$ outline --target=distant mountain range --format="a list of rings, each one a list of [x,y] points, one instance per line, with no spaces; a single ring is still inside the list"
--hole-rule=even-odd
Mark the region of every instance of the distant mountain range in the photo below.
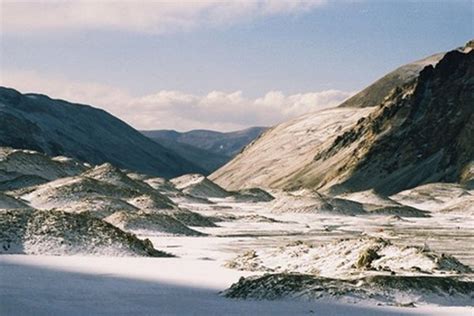
[[[143,134],[153,139],[162,140],[172,140],[179,143],[189,145],[218,154],[230,157],[237,155],[243,148],[263,133],[268,127],[252,127],[247,129],[231,132],[220,132],[209,130],[194,130],[186,132],[179,132],[172,130],[160,130],[142,131]]]
[[[220,132],[208,130],[194,130],[186,132],[179,132],[172,130],[163,130],[141,131],[144,135],[197,164],[202,168],[206,170],[206,174],[214,171],[229,161],[236,155],[246,146],[260,136],[267,128],[265,127],[253,127],[243,130],[231,132]]]
[[[373,189],[382,194],[393,194],[422,184],[434,182],[452,182],[471,183],[474,171],[474,42],[470,41],[467,45],[444,54],[439,54],[401,67],[377,81],[336,108],[308,114],[273,127],[229,163],[209,177],[226,189],[240,189],[250,187],[264,187],[290,189],[309,188],[332,194],[337,194]]]

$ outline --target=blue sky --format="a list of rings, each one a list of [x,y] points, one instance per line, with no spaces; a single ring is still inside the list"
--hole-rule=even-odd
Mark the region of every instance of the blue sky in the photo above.
[[[30,91],[46,93],[52,96],[102,107],[137,127],[147,129],[172,128],[183,130],[195,128],[236,129],[252,125],[270,125],[309,111],[335,105],[350,94],[361,89],[394,68],[408,62],[457,47],[473,37],[474,30],[473,1],[329,1],[300,2],[294,1],[242,2],[230,7],[218,2],[188,2],[175,7],[143,1],[151,5],[146,12],[140,11],[140,3],[127,2],[123,10],[112,10],[113,3],[89,2],[70,13],[64,2],[35,7],[34,3],[22,7],[14,3],[2,2],[1,82],[25,92]],[[134,23],[126,13],[135,11],[138,17]],[[42,11],[46,22],[36,22]]]

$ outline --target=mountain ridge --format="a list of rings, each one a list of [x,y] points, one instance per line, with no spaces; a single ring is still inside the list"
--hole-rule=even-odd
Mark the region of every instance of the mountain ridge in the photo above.
[[[63,100],[53,99],[45,95],[28,93],[23,94],[11,88],[0,87],[0,123],[2,127],[0,131],[0,146],[36,150],[52,156],[64,155],[94,164],[109,162],[120,167],[151,174],[167,177],[172,177],[191,172],[205,172],[202,168],[185,159],[169,149],[149,139],[124,122],[105,111],[88,105],[72,103]]]

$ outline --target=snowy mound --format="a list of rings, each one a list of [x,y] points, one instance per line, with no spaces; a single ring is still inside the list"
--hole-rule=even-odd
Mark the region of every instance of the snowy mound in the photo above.
[[[279,213],[317,213],[337,215],[347,215],[351,216],[358,215],[393,215],[407,217],[429,217],[429,213],[425,211],[398,203],[369,192],[364,192],[334,197],[327,196],[315,191],[303,189],[298,191],[286,192],[280,193],[271,205],[272,212]]]
[[[412,274],[427,273],[431,274],[450,273],[454,274],[472,272],[469,267],[459,262],[456,258],[442,254],[440,255],[429,250],[416,247],[402,247],[394,245],[385,239],[367,238],[350,239],[333,242],[325,245],[317,246],[301,242],[297,242],[275,249],[263,249],[255,251],[249,251],[228,262],[226,267],[242,270],[272,272],[293,272],[318,275],[326,277],[339,278],[344,278],[357,275],[364,275],[371,271],[377,271],[383,274],[391,273],[404,274]]]
[[[76,175],[85,170],[87,166],[73,159],[66,159],[63,157],[54,158],[52,159],[46,155],[35,151],[14,149],[4,147],[0,147],[0,182],[13,181],[22,176],[34,176],[36,180],[43,179],[43,182],[63,177]]]
[[[132,179],[119,170],[107,164],[105,164],[88,171],[79,176],[58,179],[32,188],[20,197],[37,209],[59,209],[63,211],[74,213],[81,213],[86,212],[95,217],[102,218],[109,216],[117,212],[129,213],[130,221],[138,222],[143,215],[140,211],[153,212],[157,214],[153,219],[155,223],[160,219],[167,220],[166,216],[160,215],[167,215],[176,220],[182,225],[202,226],[211,227],[216,225],[207,218],[196,213],[180,208],[167,197],[161,194],[148,185]],[[185,230],[181,229],[175,232],[169,231],[165,232],[180,234]],[[186,232],[191,234],[191,228]]]
[[[182,192],[176,188],[169,180],[163,178],[155,177],[144,180],[144,182],[162,194],[164,194],[168,196],[178,195]]]
[[[338,197],[349,200],[361,203],[364,205],[364,209],[371,215],[387,215],[409,217],[429,217],[429,213],[410,206],[403,205],[393,200],[388,197],[383,196],[379,194],[373,190],[364,191],[352,193],[348,193],[340,195]]]
[[[15,211],[0,211],[0,253],[35,254],[60,255],[142,256],[151,256],[156,257],[169,255],[155,249],[149,240],[140,240],[134,235],[123,231],[99,219],[83,214],[74,214],[58,211],[19,210]]]
[[[312,276],[313,275],[280,273],[242,278],[223,293],[226,297],[233,298],[274,300],[287,298],[312,300],[323,299],[341,300],[345,302],[356,303],[364,301],[385,305],[391,305],[413,307],[417,304],[433,303],[443,305],[456,305],[463,306],[471,304],[474,291],[474,282],[459,280],[451,277],[411,276],[370,276],[355,280],[343,280]]]
[[[438,211],[447,208],[456,204],[471,200],[474,195],[474,190],[469,190],[464,186],[452,183],[431,183],[398,193],[398,194],[391,196],[392,199],[402,204],[424,210],[433,211]]]
[[[198,236],[202,236],[203,234],[195,230],[189,228],[178,220],[169,215],[151,212],[145,212],[141,211],[133,213],[128,213],[123,211],[121,212],[117,212],[104,219],[107,222],[117,227],[126,231],[130,231],[142,234],[162,234],[177,235]]]
[[[304,190],[299,191],[285,192],[276,198],[272,203],[272,212],[279,213],[324,213],[342,215],[355,215],[364,214],[365,212],[362,204],[357,202],[347,200],[339,198],[333,198],[326,196],[314,191]]]
[[[174,184],[170,181],[163,178],[155,177],[153,178],[149,178],[143,181],[160,193],[170,198],[173,202],[178,203],[185,203],[214,204],[206,198],[202,197],[198,197],[191,195],[185,193],[176,188]]]
[[[116,198],[130,198],[135,197],[139,194],[137,191],[119,187],[90,178],[86,178],[78,176],[58,179],[35,187],[29,192],[23,195],[22,198],[30,203],[34,208],[45,209],[67,207],[69,203],[76,201],[81,201],[88,198],[94,198],[98,196]]]
[[[141,209],[167,209],[176,207],[176,205],[166,196],[162,194],[146,183],[136,179],[133,179],[119,169],[108,163],[96,167],[82,174],[82,176],[100,181],[117,187],[125,190],[129,190],[136,192],[135,197],[130,200],[129,203]]]
[[[202,227],[215,227],[217,226],[211,218],[207,217],[195,212],[190,211],[186,209],[181,208],[170,211],[161,211],[161,213],[169,215],[174,218],[178,220],[184,224],[189,226]]]
[[[252,203],[261,202],[269,202],[275,199],[272,195],[265,191],[259,188],[251,188],[249,189],[243,189],[233,193],[235,193],[234,198],[236,201],[243,202],[254,202]]]
[[[396,206],[400,205],[397,201],[392,200],[388,197],[383,196],[379,194],[372,189],[371,190],[349,193],[338,195],[338,197],[348,200],[358,202],[364,204],[371,204],[381,206]]]
[[[87,171],[82,174],[83,177],[91,178],[96,180],[116,186],[124,189],[133,190],[141,192],[148,192],[153,191],[151,187],[141,181],[135,180],[127,176],[124,172],[108,163],[105,163]]]
[[[22,201],[10,196],[0,192],[0,209],[14,209],[25,208],[29,208],[28,205],[23,202]]]
[[[190,174],[175,178],[170,181],[176,186],[177,190],[178,189],[185,193],[196,197],[205,198],[224,198],[232,195],[231,193],[225,190],[204,176],[199,174]]]
[[[114,213],[119,211],[123,211],[129,213],[139,212],[139,209],[125,201],[116,198],[97,196],[74,201],[68,203],[61,207],[62,211],[73,213],[81,213],[86,212],[90,215],[99,218],[103,218],[108,216]]]
[[[176,207],[174,203],[168,198],[155,191],[150,187],[145,184],[143,190],[138,187],[132,187],[133,183],[125,186],[124,182],[115,183],[110,179],[96,179],[80,175],[82,176],[61,178],[35,187],[30,188],[28,192],[24,192],[21,196],[24,200],[28,201],[33,207],[40,209],[48,209],[57,208],[72,209],[84,203],[93,204],[89,202],[98,201],[115,200],[119,199],[124,200],[129,200],[129,203],[139,208],[149,209],[147,208],[167,209]],[[127,209],[131,207],[125,205]]]
[[[147,210],[174,209],[176,206],[170,199],[165,196],[158,193],[154,193],[150,194],[144,194],[133,198],[128,200],[128,203],[140,209]]]

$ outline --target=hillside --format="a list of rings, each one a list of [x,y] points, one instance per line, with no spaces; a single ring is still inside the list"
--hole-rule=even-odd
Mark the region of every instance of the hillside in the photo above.
[[[383,85],[374,84],[336,108],[308,114],[292,121],[281,124],[268,131],[233,160],[209,177],[217,183],[227,189],[235,189],[253,186],[294,189],[302,187],[316,189],[335,194],[372,189],[388,195],[429,182],[459,182],[474,158],[474,147],[472,141],[474,136],[473,95],[474,88],[472,82],[474,63],[471,41],[465,48],[448,52],[434,67],[428,63],[438,61],[432,57],[398,69],[394,72],[399,74],[404,69],[408,71],[405,78],[410,78],[419,65],[427,65],[415,78],[407,80],[382,80]],[[368,100],[366,103],[353,100]]]
[[[24,94],[12,89],[0,87],[0,146],[35,150],[53,156],[63,155],[94,164],[109,162],[118,167],[165,177],[172,177],[192,172],[205,172],[202,168],[176,153],[154,142],[119,119],[104,111],[90,106],[70,103],[65,101],[52,99],[45,95],[33,94]]]

